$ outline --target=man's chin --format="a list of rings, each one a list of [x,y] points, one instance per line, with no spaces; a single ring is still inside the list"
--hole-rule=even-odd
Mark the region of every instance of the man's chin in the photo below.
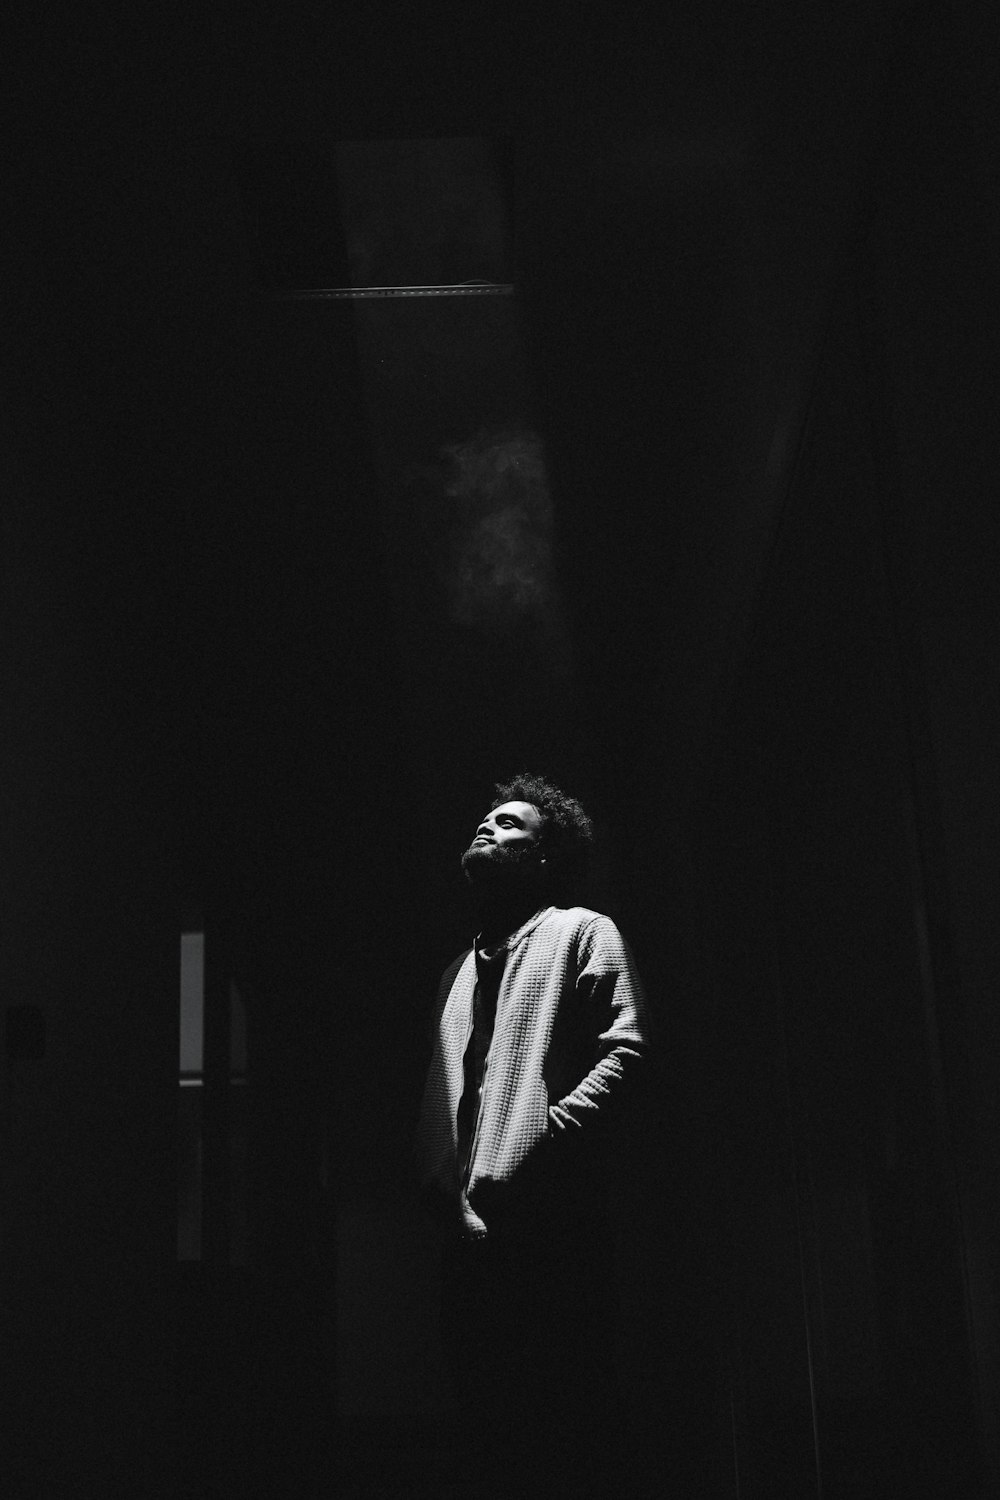
[[[463,853],[461,861],[462,869],[466,876],[473,881],[484,876],[488,876],[491,871],[497,868],[499,861],[495,858],[496,852],[494,846],[487,844],[481,844],[472,846]]]
[[[532,846],[501,846],[486,843],[473,845],[462,855],[462,869],[470,883],[519,883],[532,879],[536,864],[535,852]]]

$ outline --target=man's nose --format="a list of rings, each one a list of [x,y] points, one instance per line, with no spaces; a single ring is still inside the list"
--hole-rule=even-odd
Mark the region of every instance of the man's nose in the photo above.
[[[478,837],[482,835],[491,836],[493,831],[493,826],[491,821],[482,822],[477,829],[475,837]]]

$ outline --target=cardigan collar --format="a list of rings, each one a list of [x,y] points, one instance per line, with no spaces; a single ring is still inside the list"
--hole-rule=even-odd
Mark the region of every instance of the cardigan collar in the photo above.
[[[478,935],[473,945],[476,956],[488,962],[498,957],[502,953],[508,953],[528,936],[555,907],[548,905],[539,910],[529,919],[500,942],[485,948],[481,946]]]

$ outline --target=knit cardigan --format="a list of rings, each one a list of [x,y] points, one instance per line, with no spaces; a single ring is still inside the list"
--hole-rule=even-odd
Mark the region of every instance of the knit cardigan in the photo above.
[[[422,1101],[416,1147],[419,1180],[426,1198],[437,1194],[456,1202],[462,1191],[487,1231],[493,1205],[537,1157],[561,1159],[614,1115],[650,1044],[648,1007],[630,950],[611,919],[583,907],[549,907],[540,911],[508,939],[506,962],[498,993],[493,1038],[486,1058],[480,1106],[463,1183],[459,1180],[457,1115],[464,1085],[463,1059],[473,1027],[473,1002],[477,976],[474,950],[462,954],[444,973],[438,992],[433,1025],[433,1050]]]

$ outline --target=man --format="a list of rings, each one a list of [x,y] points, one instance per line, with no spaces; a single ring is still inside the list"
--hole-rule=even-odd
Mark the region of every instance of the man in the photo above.
[[[442,1333],[474,1472],[487,1468],[487,1456],[525,1461],[535,1482],[543,1464],[549,1493],[579,1491],[579,1475],[595,1476],[612,1451],[617,1426],[613,1328],[615,1316],[613,1242],[601,1185],[614,1146],[611,1128],[650,1047],[646,999],[628,947],[611,919],[574,903],[592,841],[592,824],[578,803],[538,776],[524,775],[496,788],[496,797],[461,859],[479,930],[473,947],[451,965],[442,979],[432,1020],[432,1055],[422,1101],[417,1150],[423,1200],[444,1228]]]

